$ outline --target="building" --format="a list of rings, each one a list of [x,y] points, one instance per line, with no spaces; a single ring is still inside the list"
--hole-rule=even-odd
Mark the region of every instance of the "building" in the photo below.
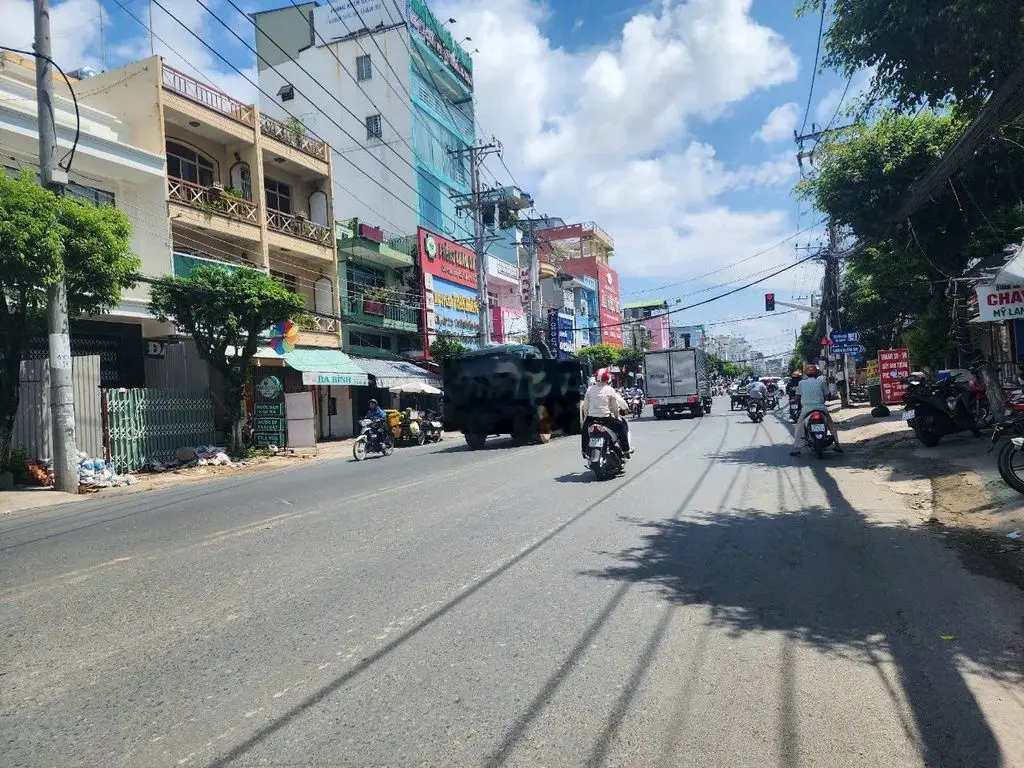
[[[542,275],[552,276],[560,271],[576,277],[591,277],[597,284],[601,342],[621,347],[623,343],[622,327],[623,323],[619,301],[619,284],[617,272],[609,265],[614,252],[614,240],[593,222],[566,225],[560,224],[531,230],[538,252]]]
[[[704,326],[670,326],[669,332],[671,346],[675,347],[694,348],[705,348],[709,353],[718,354],[708,347],[706,332]]]
[[[99,205],[113,205],[123,212],[132,226],[131,248],[141,259],[141,275],[151,278],[168,274],[171,269],[171,242],[167,216],[163,149],[154,143],[140,141],[137,128],[91,95],[92,79],[73,80],[80,117],[80,129],[66,192]],[[73,318],[71,325],[72,355],[100,355],[102,387],[145,387],[147,367],[145,338],[165,338],[174,327],[158,322],[149,311],[149,284],[141,282],[123,292],[121,305],[99,318]],[[5,172],[14,174],[25,168],[38,175],[39,140],[37,127],[36,74],[34,61],[6,51],[0,54],[0,152]],[[69,151],[74,143],[77,123],[75,107],[65,82],[54,72],[54,109],[58,147],[62,153]],[[47,357],[46,341],[42,340],[28,352],[31,357]]]
[[[353,426],[345,404],[352,399],[351,388],[365,385],[366,375],[341,352],[339,289],[332,210],[332,165],[327,145],[296,125],[288,124],[164,64],[160,57],[152,57],[84,80],[75,87],[81,101],[112,113],[129,128],[132,144],[166,160],[162,221],[169,224],[172,255],[168,272],[183,277],[198,265],[215,265],[224,269],[257,269],[269,273],[289,289],[304,296],[310,315],[300,319],[299,348],[282,356],[265,347],[257,353],[256,361],[261,368],[278,368],[286,392],[313,391],[318,436],[351,434]],[[322,382],[351,382],[343,385]]]
[[[472,60],[421,0],[411,0],[401,13],[397,3],[302,4],[254,14],[259,82],[263,93],[262,112],[323,138],[331,148],[339,180],[334,197],[335,218],[341,222],[355,218],[397,233],[413,234],[421,227],[458,243],[472,236],[472,216],[459,207],[472,188],[465,149],[475,142]]]
[[[656,299],[633,302],[622,306],[622,318],[626,323],[623,329],[624,333],[623,343],[627,346],[639,346],[643,349],[643,340],[639,339],[637,328],[642,326],[646,331],[646,338],[647,348],[654,350],[667,349],[672,346],[668,314],[669,308],[667,301],[663,299]],[[625,340],[629,337],[629,343]]]

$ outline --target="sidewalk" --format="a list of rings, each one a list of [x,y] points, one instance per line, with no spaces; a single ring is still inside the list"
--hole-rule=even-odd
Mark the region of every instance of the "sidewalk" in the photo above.
[[[49,488],[33,487],[21,487],[12,491],[0,492],[0,516],[24,513],[45,507],[76,502],[98,496],[110,497],[181,486],[189,483],[222,477],[276,471],[305,464],[336,460],[352,460],[353,438],[320,443],[314,455],[311,449],[307,454],[300,450],[293,455],[282,455],[246,460],[245,465],[225,466],[206,466],[171,470],[163,473],[132,473],[136,481],[132,485],[99,489],[91,492],[75,494],[66,494]],[[442,442],[461,440],[461,434],[456,432],[445,432]],[[398,446],[396,452],[406,449]]]

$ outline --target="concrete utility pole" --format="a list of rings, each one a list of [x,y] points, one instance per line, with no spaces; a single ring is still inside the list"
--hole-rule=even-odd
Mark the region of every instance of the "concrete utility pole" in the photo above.
[[[49,364],[54,475],[56,490],[76,494],[78,487],[76,432],[66,282],[62,280],[47,289],[47,314],[49,338]],[[66,171],[60,167],[58,162],[51,55],[50,16],[48,0],[34,0],[34,24],[35,38],[40,174],[42,184],[59,196],[63,195],[68,179]]]
[[[476,255],[476,267],[478,283],[479,342],[481,348],[492,342],[492,325],[487,290],[487,270],[483,213],[485,205],[494,205],[493,199],[481,186],[480,171],[484,160],[489,154],[500,153],[502,149],[500,143],[493,140],[487,144],[478,144],[462,149],[449,150],[449,154],[457,156],[468,155],[470,167],[471,188],[470,201],[465,207],[472,211],[474,220],[474,251]]]

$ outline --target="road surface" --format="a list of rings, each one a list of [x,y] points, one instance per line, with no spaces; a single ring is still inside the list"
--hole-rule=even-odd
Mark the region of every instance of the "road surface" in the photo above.
[[[788,427],[773,417],[756,426],[720,400],[705,419],[635,422],[636,457],[624,477],[599,484],[586,472],[574,438],[519,449],[497,439],[487,451],[469,452],[461,442],[398,450],[392,458],[331,462],[141,494],[94,500],[0,520],[0,618],[5,633],[0,668],[0,763],[7,766],[717,766],[1024,767],[1021,594],[1008,585],[972,574],[869,473],[852,467],[850,457],[790,459]]]

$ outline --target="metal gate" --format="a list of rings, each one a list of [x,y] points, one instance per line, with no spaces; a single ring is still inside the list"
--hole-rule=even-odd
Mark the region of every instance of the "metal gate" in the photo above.
[[[120,472],[140,470],[153,461],[167,462],[173,459],[178,448],[212,444],[215,439],[213,400],[209,393],[166,389],[139,388],[106,390],[106,399],[110,458]]]
[[[14,423],[13,448],[23,450],[33,459],[52,459],[52,421],[51,416],[49,362],[44,359],[33,359],[21,362],[19,406]],[[72,357],[72,374],[77,448],[92,457],[103,457],[103,420],[101,382],[101,357],[90,355]]]

